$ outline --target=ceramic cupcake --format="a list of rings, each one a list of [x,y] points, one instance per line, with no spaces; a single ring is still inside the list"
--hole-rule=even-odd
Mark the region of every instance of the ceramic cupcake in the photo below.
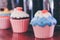
[[[23,11],[22,12],[22,7],[18,7],[16,8],[11,12],[12,14],[11,13],[11,18],[10,19],[13,31],[13,32],[18,33],[22,33],[27,31],[28,30],[29,20],[29,15]]]
[[[34,33],[36,38],[48,38],[53,37],[54,29],[55,26],[57,22],[55,18],[46,10],[42,10],[41,12],[40,10],[36,12],[34,18],[32,19],[30,24],[33,26]]]
[[[8,9],[6,8],[5,7],[4,11],[0,11],[0,29],[6,29],[10,28],[10,13]]]

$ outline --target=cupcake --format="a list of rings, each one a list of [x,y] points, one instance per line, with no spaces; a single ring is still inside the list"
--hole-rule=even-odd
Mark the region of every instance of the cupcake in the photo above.
[[[5,7],[4,11],[0,11],[0,29],[6,29],[10,28],[10,13],[8,9],[6,8]]]
[[[32,25],[34,32],[36,38],[48,38],[53,37],[54,29],[55,26],[57,22],[55,18],[46,10],[42,10],[41,12],[40,10],[36,12],[34,18],[32,19],[30,24]]]
[[[22,7],[16,7],[11,13],[11,18],[10,19],[13,31],[13,32],[18,33],[22,33],[27,31],[28,30],[29,20],[29,15],[23,11],[22,12]]]

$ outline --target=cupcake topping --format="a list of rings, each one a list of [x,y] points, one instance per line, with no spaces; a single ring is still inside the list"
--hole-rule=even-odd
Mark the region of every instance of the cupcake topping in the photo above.
[[[43,17],[48,18],[46,17],[51,16],[51,14],[46,10],[39,11],[41,10],[37,11],[35,14],[35,17],[40,17],[41,18]]]
[[[22,11],[22,7],[18,7],[16,8],[18,11]]]
[[[5,7],[3,12],[5,13],[9,13],[9,10],[6,8]]]
[[[0,11],[0,16],[10,16],[10,11],[6,8],[3,9],[5,10]]]
[[[22,18],[29,17],[29,15],[23,11],[22,12],[22,8],[20,7],[18,7],[14,9],[11,13],[11,18]]]
[[[48,12],[48,10],[42,10],[42,14],[43,12],[44,14]]]
[[[43,10],[41,11],[37,11],[35,14],[34,18],[32,19],[30,24],[33,26],[37,26],[37,25],[41,27],[45,27],[47,24],[49,26],[56,25],[57,21],[56,20],[51,14],[51,12],[50,14],[47,10]]]

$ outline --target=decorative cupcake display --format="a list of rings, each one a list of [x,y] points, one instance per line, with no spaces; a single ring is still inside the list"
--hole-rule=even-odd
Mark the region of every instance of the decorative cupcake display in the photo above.
[[[22,12],[22,7],[17,7],[11,12],[11,16],[10,19],[13,31],[13,32],[18,33],[22,33],[27,31],[28,30],[29,20],[29,15],[23,11]]]
[[[40,10],[36,12],[33,19],[32,19],[30,24],[33,26],[34,33],[36,38],[48,38],[53,37],[54,29],[55,26],[57,22],[55,18],[46,10],[42,10],[41,12]]]
[[[0,11],[0,29],[6,29],[10,28],[10,11],[6,8],[5,7],[4,11]]]

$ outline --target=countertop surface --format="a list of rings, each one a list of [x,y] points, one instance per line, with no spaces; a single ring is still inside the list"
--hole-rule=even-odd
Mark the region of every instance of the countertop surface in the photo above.
[[[10,30],[0,30],[0,40],[60,40],[60,30],[58,30],[54,32],[54,36],[51,38],[41,39],[43,38],[36,38],[34,37],[34,33],[32,32],[20,33],[21,34],[14,33]]]

